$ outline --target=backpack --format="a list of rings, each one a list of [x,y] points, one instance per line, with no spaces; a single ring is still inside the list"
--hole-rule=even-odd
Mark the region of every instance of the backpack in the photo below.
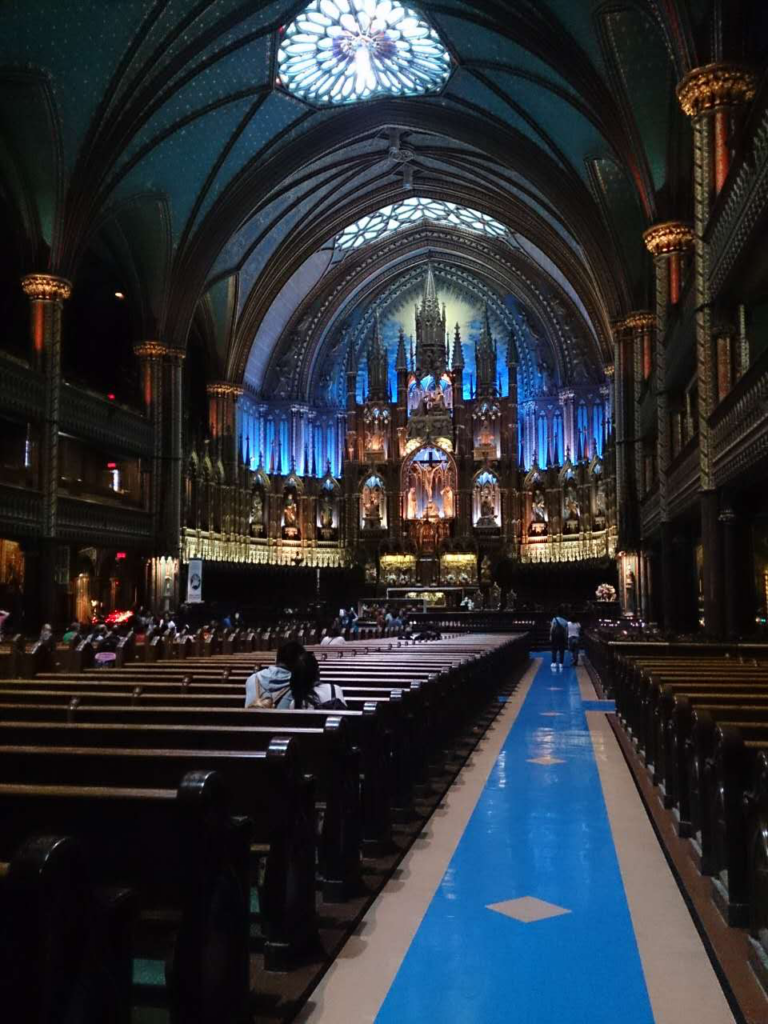
[[[551,633],[551,640],[554,645],[565,645],[567,638],[567,627],[562,619],[556,617],[553,621]]]
[[[318,710],[348,710],[346,703],[340,698],[336,697],[335,692],[335,685],[331,683],[331,687],[332,695],[331,699],[321,702],[317,701],[317,698],[311,699],[314,708]]]
[[[263,691],[257,674],[256,682],[257,694],[255,699],[248,707],[260,709],[272,709],[276,708],[285,695],[290,691],[290,684],[272,694],[267,693]]]

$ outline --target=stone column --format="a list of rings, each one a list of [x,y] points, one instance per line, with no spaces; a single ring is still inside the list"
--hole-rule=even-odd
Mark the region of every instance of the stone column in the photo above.
[[[64,302],[71,294],[71,283],[65,279],[46,274],[31,274],[22,279],[22,288],[30,300],[31,314],[31,334],[35,364],[45,377],[44,390],[45,402],[43,434],[41,440],[41,452],[43,511],[42,534],[44,538],[53,538],[56,533],[56,521],[58,486],[60,474],[59,463],[59,436],[61,373],[61,318]]]
[[[43,619],[56,620],[56,596],[54,578],[55,558],[54,543],[57,533],[58,490],[60,476],[59,443],[61,386],[61,318],[64,302],[71,294],[72,286],[68,280],[48,274],[32,274],[21,279],[22,288],[30,300],[30,329],[35,367],[44,374],[44,419],[40,441],[41,459],[41,472],[40,487],[42,496],[41,557],[39,561],[39,610]]]
[[[152,426],[153,445],[149,500],[149,509],[153,518],[153,532],[155,537],[159,539],[161,528],[160,516],[161,496],[163,491],[162,468],[163,438],[163,359],[167,352],[167,347],[158,341],[144,341],[134,345],[134,352],[140,362],[142,389],[145,413]]]
[[[696,304],[696,333],[700,474],[702,518],[704,612],[706,629],[717,636],[724,630],[722,556],[718,518],[719,502],[715,487],[709,419],[716,404],[716,375],[712,338],[709,246],[704,237],[713,203],[727,176],[730,158],[725,126],[739,108],[743,108],[754,98],[757,80],[753,72],[737,65],[722,63],[693,69],[680,83],[677,92],[682,109],[692,120],[694,140],[694,193]]]
[[[568,389],[563,389],[559,391],[558,398],[562,408],[564,440],[564,453],[567,457],[569,452],[572,463],[578,456],[578,446],[575,434],[574,409],[574,392]],[[546,464],[546,458],[544,464]]]
[[[164,547],[166,554],[178,557],[180,550],[181,526],[182,474],[182,417],[183,411],[182,370],[185,354],[182,350],[169,348],[166,354],[164,370],[165,376],[165,414],[164,461],[166,468],[163,502],[165,513]],[[178,592],[174,596],[178,602]]]
[[[643,441],[641,425],[641,403],[643,382],[650,376],[649,364],[652,350],[653,336],[656,325],[656,314],[649,311],[636,311],[628,315],[623,322],[625,328],[632,336],[632,404],[631,419],[632,423],[634,474],[637,497],[640,501],[644,492],[644,470]]]
[[[649,229],[644,235],[645,244],[654,259],[656,284],[656,308],[655,389],[657,416],[657,465],[662,547],[660,590],[659,596],[665,625],[671,629],[676,620],[675,600],[674,563],[668,497],[668,473],[670,461],[670,420],[666,373],[666,333],[670,306],[677,304],[680,298],[680,284],[683,256],[693,245],[693,230],[683,222],[665,222]]]
[[[753,631],[755,623],[755,588],[751,525],[748,518],[744,516],[735,499],[735,495],[726,492],[721,497],[719,519],[722,535],[724,574],[724,618],[725,634],[728,639],[737,639]]]

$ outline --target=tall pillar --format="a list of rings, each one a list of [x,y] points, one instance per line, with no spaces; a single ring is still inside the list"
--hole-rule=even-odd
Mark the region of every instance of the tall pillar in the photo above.
[[[678,98],[684,112],[696,120],[703,117],[708,121],[708,134],[710,138],[707,148],[708,177],[711,188],[707,197],[710,203],[720,193],[730,171],[731,155],[731,141],[733,133],[734,120],[755,97],[758,79],[754,71],[737,63],[719,62],[695,68],[684,77],[677,87]]]
[[[692,120],[694,143],[694,194],[696,305],[696,343],[700,468],[700,485],[702,496],[702,520],[704,615],[707,631],[720,636],[724,629],[722,556],[718,518],[718,498],[715,487],[709,419],[715,407],[717,381],[712,334],[711,294],[709,283],[710,260],[709,247],[704,236],[714,201],[727,176],[730,158],[727,133],[723,125],[754,98],[757,81],[753,72],[737,65],[721,63],[693,69],[679,84],[677,94],[682,109]]]
[[[57,510],[60,473],[59,456],[60,405],[61,395],[61,318],[64,302],[71,294],[72,285],[68,280],[48,274],[31,274],[22,279],[22,288],[30,300],[30,327],[35,367],[44,374],[44,420],[41,441],[41,485],[42,499],[41,554],[39,561],[39,612],[43,618],[53,621],[57,618],[55,582],[55,540],[57,532]]]
[[[630,333],[632,340],[631,371],[632,379],[632,409],[631,413],[633,445],[634,477],[637,500],[641,498],[644,492],[644,465],[643,442],[641,423],[641,404],[643,383],[650,375],[649,364],[654,332],[656,325],[656,314],[649,311],[636,311],[628,315],[623,321],[624,329]]]
[[[163,445],[163,359],[167,352],[167,347],[158,341],[144,341],[134,345],[134,352],[140,362],[142,385],[142,392],[145,414],[152,426],[153,445],[149,501],[149,510],[152,515],[154,537],[159,538],[162,525],[160,520],[161,496],[163,492],[162,467]]]
[[[644,233],[645,245],[654,258],[656,285],[656,304],[655,389],[657,416],[657,468],[662,546],[660,603],[663,610],[664,625],[671,629],[676,620],[675,601],[674,562],[668,496],[668,472],[671,459],[670,442],[670,419],[666,367],[666,333],[670,307],[677,304],[680,298],[680,283],[684,253],[690,251],[694,241],[692,228],[684,223],[672,221],[656,225]]]
[[[738,639],[754,630],[755,599],[754,558],[752,547],[752,534],[749,521],[745,519],[731,494],[725,493],[721,499],[719,521],[722,534],[724,572],[724,618],[725,634],[728,639]]]
[[[43,513],[42,534],[44,538],[53,538],[56,533],[57,500],[59,477],[59,437],[61,374],[61,316],[64,302],[71,294],[71,283],[65,279],[46,274],[31,274],[22,279],[22,288],[31,301],[31,333],[36,366],[44,373],[45,417],[41,448]]]
[[[165,514],[164,546],[166,554],[178,557],[180,553],[182,483],[182,417],[183,413],[182,370],[185,354],[182,350],[169,348],[166,354],[164,370],[165,380],[165,431],[164,462],[167,469],[163,494]],[[178,598],[177,589],[174,597]]]

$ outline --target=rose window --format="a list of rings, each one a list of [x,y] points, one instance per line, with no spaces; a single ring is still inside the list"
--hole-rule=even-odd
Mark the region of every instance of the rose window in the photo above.
[[[412,96],[439,91],[451,73],[451,59],[435,30],[413,10],[393,0],[314,0],[286,29],[277,54],[280,83],[293,94],[312,102],[331,105],[346,104],[386,95]]]

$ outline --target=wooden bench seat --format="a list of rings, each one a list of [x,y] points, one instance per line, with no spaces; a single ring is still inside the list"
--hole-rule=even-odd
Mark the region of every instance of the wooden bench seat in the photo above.
[[[267,850],[260,900],[267,967],[283,966],[315,937],[314,780],[305,775],[295,738],[272,739],[266,750],[249,752],[87,747],[42,745],[38,746],[9,745],[0,747],[0,782],[45,784],[86,785],[92,778],[107,786],[153,787],[175,788],[188,772],[216,770],[225,784],[230,812],[251,819],[253,841]]]
[[[0,844],[14,850],[32,833],[74,836],[87,857],[89,879],[93,885],[126,886],[134,890],[145,927],[138,929],[132,955],[148,955],[166,962],[167,991],[172,1019],[197,1024],[212,1024],[220,1020],[245,1021],[249,1000],[248,902],[248,860],[250,845],[250,822],[229,817],[225,786],[214,771],[188,773],[177,788],[140,788],[17,784],[0,783]],[[170,947],[149,926],[148,914],[154,914],[163,909],[165,924],[172,927]]]
[[[57,1024],[64,1019],[86,1024],[131,1024],[131,936],[135,904],[132,889],[92,885],[88,861],[78,843],[69,836],[33,834],[12,851],[12,843],[0,837],[0,844],[9,860],[0,862],[0,1002],[5,1020],[43,1024]]]

